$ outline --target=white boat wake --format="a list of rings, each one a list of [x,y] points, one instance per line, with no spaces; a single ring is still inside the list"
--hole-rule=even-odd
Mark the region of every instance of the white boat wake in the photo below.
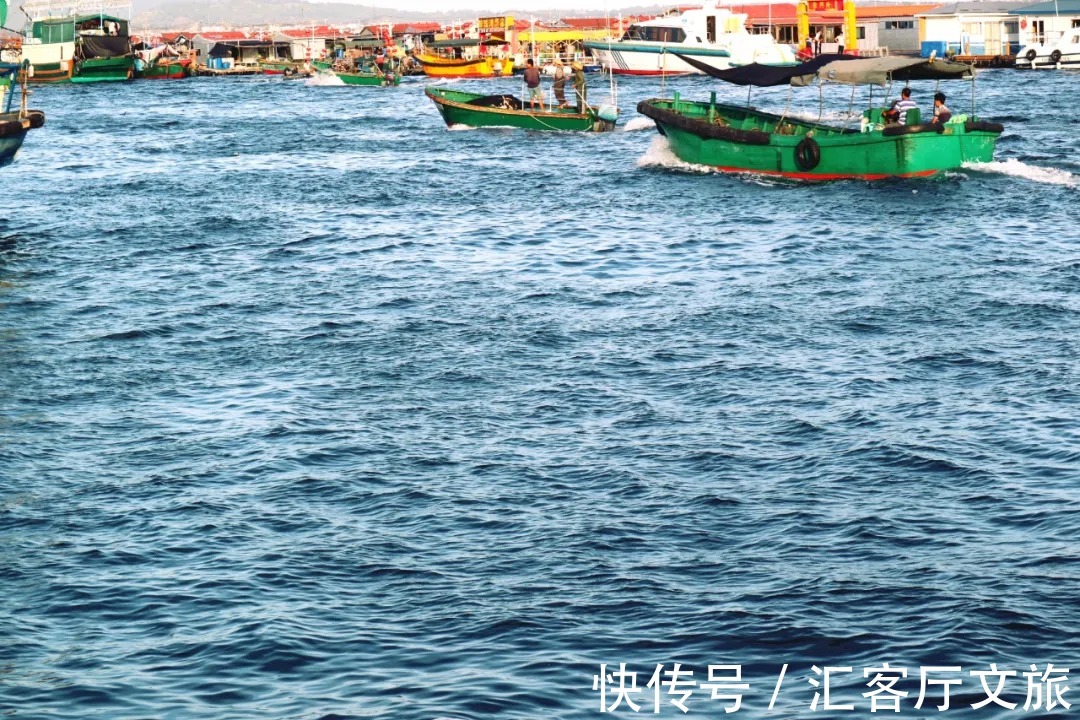
[[[1080,176],[1061,169],[1030,165],[1015,159],[1009,159],[1004,161],[993,161],[986,163],[964,163],[963,168],[980,172],[994,173],[1026,179],[1034,182],[1072,187],[1080,187]]]
[[[655,123],[651,118],[635,117],[625,123],[622,129],[625,132],[633,132],[637,131],[650,130],[655,128]]]
[[[649,147],[643,155],[637,159],[636,164],[642,168],[653,167],[678,170],[685,172],[699,174],[709,174],[714,172],[713,168],[708,166],[689,163],[678,158],[671,149],[667,138],[658,135],[651,142]]]
[[[329,86],[344,86],[345,84],[337,75],[328,72],[324,73],[320,72],[305,80],[305,85],[310,87]]]

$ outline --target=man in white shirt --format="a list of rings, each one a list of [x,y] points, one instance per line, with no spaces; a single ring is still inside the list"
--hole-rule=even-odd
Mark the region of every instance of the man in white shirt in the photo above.
[[[843,54],[845,50],[845,42],[846,38],[842,30],[835,36],[835,41],[838,46],[838,53]]]

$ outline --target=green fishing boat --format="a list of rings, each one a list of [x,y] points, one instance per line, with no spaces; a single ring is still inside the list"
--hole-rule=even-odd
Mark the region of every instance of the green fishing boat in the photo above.
[[[759,111],[749,106],[717,103],[715,91],[708,102],[687,102],[678,97],[646,100],[638,104],[638,111],[654,121],[677,157],[686,162],[713,167],[722,172],[747,173],[815,181],[846,179],[879,180],[889,178],[926,177],[961,167],[965,162],[990,162],[1003,125],[956,113],[943,122],[923,122],[919,108],[907,110],[904,124],[886,124],[884,108],[872,106],[863,111],[860,126],[851,128]],[[797,67],[755,66],[719,70],[701,64],[706,73],[735,84],[760,87],[788,84],[794,87],[827,82],[877,85],[910,80],[973,79],[974,68],[953,62],[890,57],[851,59],[823,56]]]
[[[30,63],[30,81],[37,83],[70,81],[79,83],[130,80],[134,75],[135,64],[126,20],[103,14],[68,16],[55,16],[50,14],[59,8],[71,4],[43,0],[31,6],[36,15],[26,24],[22,47],[23,59]]]
[[[550,107],[539,111],[531,111],[517,98],[511,95],[487,95],[429,86],[424,92],[435,104],[448,127],[458,125],[473,127],[511,127],[539,131],[590,131],[601,132],[613,130],[618,118],[618,109],[613,105],[587,106],[582,114],[575,108]]]
[[[334,71],[334,74],[347,85],[370,86],[395,86],[400,83],[401,75],[395,72],[384,73],[376,72],[354,72]]]

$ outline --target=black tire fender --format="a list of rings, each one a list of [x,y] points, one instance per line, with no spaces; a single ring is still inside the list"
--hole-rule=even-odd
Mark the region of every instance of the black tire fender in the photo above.
[[[1060,62],[1062,55],[1061,50],[1056,49],[1050,53],[1050,61],[1055,64]]]
[[[1034,61],[1037,56],[1037,52],[1033,47],[1025,54],[1025,58],[1029,61]]]
[[[794,157],[796,166],[803,171],[807,171],[812,170],[818,166],[821,158],[820,147],[812,137],[805,137],[795,146]]]
[[[37,110],[28,110],[27,116],[30,122],[30,127],[34,129],[42,127],[45,123],[46,117],[43,111]]]

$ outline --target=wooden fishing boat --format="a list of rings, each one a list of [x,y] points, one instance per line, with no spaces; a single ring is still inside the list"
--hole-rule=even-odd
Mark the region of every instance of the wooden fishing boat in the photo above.
[[[724,172],[747,173],[815,181],[846,179],[878,180],[888,178],[926,177],[961,167],[966,162],[987,162],[992,159],[996,140],[1004,128],[999,124],[982,120],[973,115],[953,115],[946,123],[922,122],[918,109],[907,111],[907,124],[884,124],[882,107],[867,108],[859,128],[842,127],[759,111],[748,106],[717,103],[715,91],[708,102],[684,102],[677,94],[671,99],[652,99],[639,102],[638,111],[654,121],[659,132],[665,135],[675,155],[685,162],[712,167]],[[785,84],[804,86],[814,82],[882,85],[898,80],[973,78],[974,68],[957,63],[894,57],[840,60],[837,56],[823,56],[795,68],[753,65],[727,70],[708,69],[708,74],[739,85],[770,86]]]
[[[56,17],[47,14],[52,6],[48,2],[34,6],[35,12],[46,13],[26,25],[22,48],[23,59],[30,62],[30,81],[36,83],[61,82],[69,81],[78,83],[128,80],[134,77],[134,59],[128,32],[128,22],[120,18],[102,14]]]
[[[45,122],[45,114],[39,110],[29,110],[26,106],[28,95],[27,85],[28,73],[21,73],[22,65],[15,63],[0,63],[0,109],[0,166],[6,166],[13,162],[17,153],[21,148],[27,134],[32,130],[42,127]],[[16,83],[21,79],[21,101],[18,107],[13,109],[17,87]]]
[[[396,72],[391,72],[383,73],[375,71],[371,72],[359,72],[335,71],[333,73],[347,85],[370,86],[397,86],[400,82],[401,76]]]
[[[588,106],[585,113],[579,113],[576,108],[561,109],[556,107],[535,112],[531,111],[516,97],[509,95],[488,95],[428,86],[424,92],[436,105],[447,126],[462,125],[470,127],[511,127],[539,131],[593,131],[600,132],[613,130],[618,118],[618,110],[614,105]]]
[[[501,58],[491,55],[482,54],[485,49],[505,45],[505,41],[496,39],[453,39],[432,42],[425,45],[425,52],[413,56],[420,63],[426,75],[439,78],[481,78],[505,76],[512,76],[514,67],[512,58]]]
[[[190,76],[191,59],[187,58],[169,58],[161,57],[148,64],[136,60],[136,78],[141,79],[159,80],[164,79],[181,79]]]
[[[505,59],[500,59],[488,56],[471,59],[450,59],[425,53],[414,57],[420,62],[426,76],[438,78],[484,78],[502,76],[509,76],[513,74],[513,60],[509,58]]]

